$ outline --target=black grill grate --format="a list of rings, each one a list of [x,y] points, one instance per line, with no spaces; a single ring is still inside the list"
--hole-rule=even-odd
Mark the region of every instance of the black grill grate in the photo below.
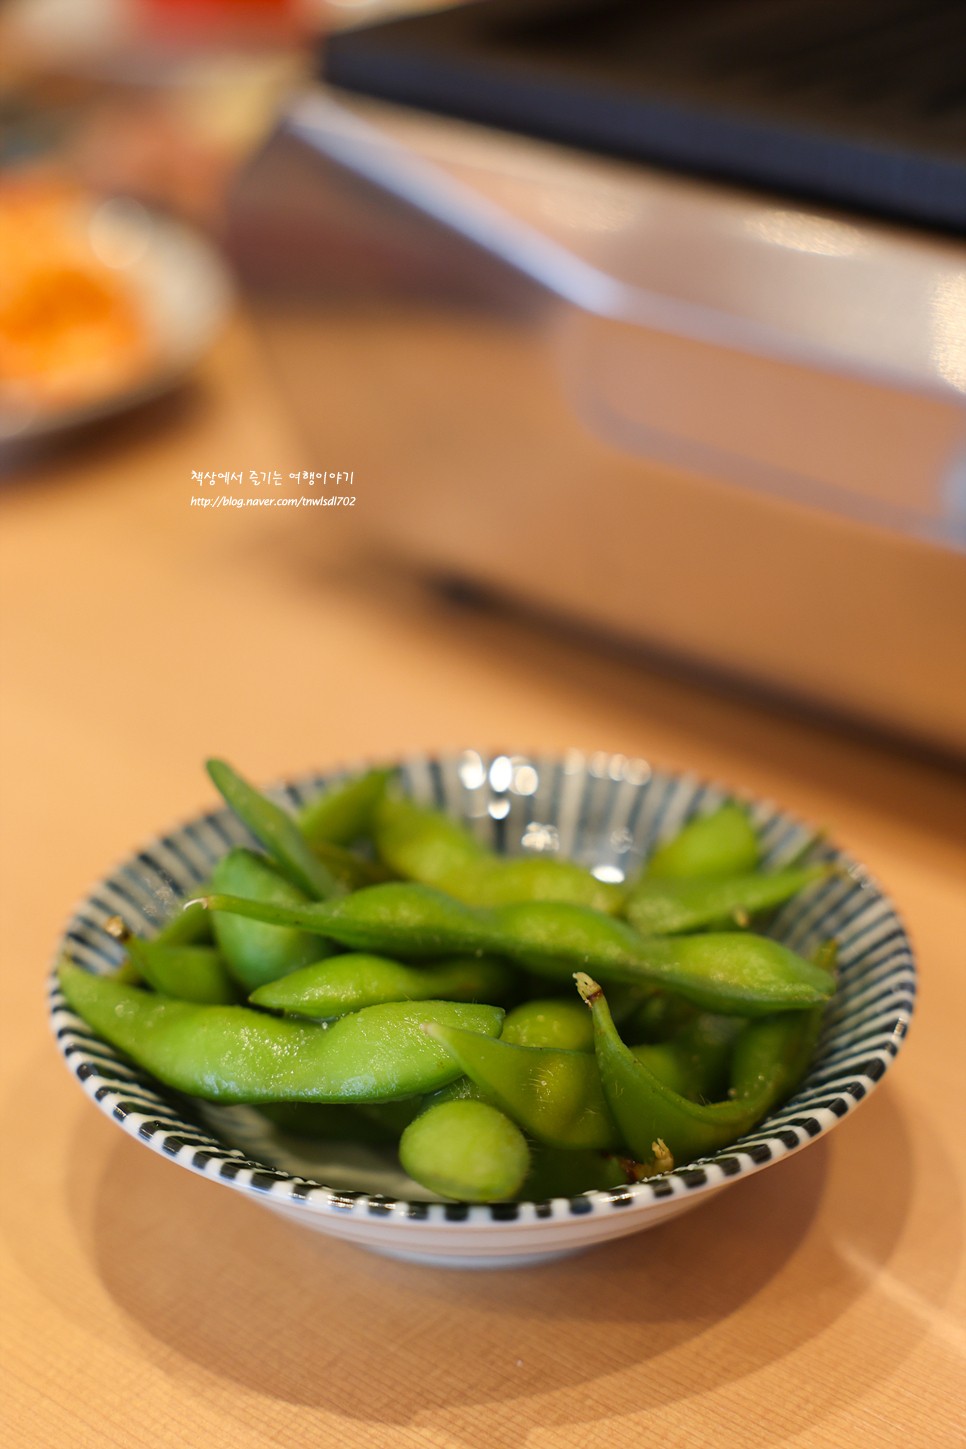
[[[329,38],[324,57],[325,76],[336,85],[431,110],[597,150],[952,229],[966,228],[966,0],[590,0],[488,0],[482,3],[341,32]]]

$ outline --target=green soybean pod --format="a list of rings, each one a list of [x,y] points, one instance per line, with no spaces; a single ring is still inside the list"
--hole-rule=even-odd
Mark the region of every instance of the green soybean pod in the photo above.
[[[238,994],[219,952],[212,947],[194,945],[176,946],[130,937],[127,943],[129,957],[141,977],[157,992],[178,999],[210,1004],[229,1004],[235,1002]]]
[[[816,1011],[809,1013],[778,1013],[746,1024],[735,1044],[731,1070],[731,1090],[734,1101],[765,1102],[766,1107],[788,1095],[803,1075],[813,1052],[821,1024],[821,1012]]]
[[[323,957],[331,950],[327,943],[309,932],[290,926],[278,926],[215,911],[212,916],[216,942],[233,978],[248,994],[260,986]],[[305,894],[278,873],[265,858],[243,847],[232,849],[216,866],[212,879],[216,890],[229,892],[247,900],[267,905],[293,907],[310,904]]]
[[[705,1011],[754,1017],[783,1009],[805,1009],[828,1000],[834,987],[827,974],[774,940],[746,932],[723,932],[691,935],[643,937],[623,922],[575,907],[535,904],[494,909],[498,928],[491,937],[491,948],[535,970],[559,978],[567,968],[591,966],[608,982],[648,981],[671,989]]]
[[[513,989],[513,972],[502,962],[487,958],[467,957],[443,960],[423,968],[404,965],[386,958],[364,953],[346,953],[302,968],[257,989],[249,999],[254,1006],[280,1011],[285,1014],[316,1019],[334,1018],[364,1007],[390,1001],[442,1000],[498,1002]]]
[[[325,899],[339,892],[334,876],[314,853],[292,817],[281,807],[257,790],[226,762],[217,758],[206,761],[208,774],[226,802],[269,854],[279,871],[311,899]]]
[[[304,806],[297,816],[297,824],[303,836],[313,846],[328,844],[335,846],[347,846],[372,834],[374,816],[396,771],[388,768],[375,768],[330,788]]]
[[[659,1081],[676,1092],[696,1101],[696,1094],[688,1088],[691,1086],[687,1066],[672,1042],[664,1043],[639,1045],[630,1048],[631,1053],[637,1061],[641,1062]]]
[[[220,895],[206,898],[210,909],[310,929],[348,946],[400,956],[427,957],[469,953],[501,955],[553,980],[591,965],[605,980],[667,986],[704,1010],[752,1017],[780,1010],[804,1009],[827,1001],[835,987],[828,974],[771,939],[742,932],[643,938],[624,922],[581,906],[536,901],[488,909],[465,906],[437,890],[418,884],[399,882],[370,887],[339,899],[292,909]]]
[[[621,1025],[626,1040],[632,1044],[659,1043],[671,1040],[698,1014],[695,1006],[673,991],[660,989],[655,990],[633,1010],[621,1018],[610,1002],[615,988],[608,982],[608,1002],[611,1006],[613,1018]]]
[[[763,1018],[742,1028],[735,1039],[730,1066],[730,1095],[737,1099],[754,1099],[765,1095],[777,1100],[788,1095],[804,1075],[820,1033],[823,1016],[821,1009],[815,1009],[796,1025],[796,1018],[782,1012]],[[831,982],[835,983],[838,963],[838,944],[834,938],[819,944],[812,958],[815,965],[827,973]]]
[[[626,888],[609,882],[600,881],[586,868],[574,862],[545,856],[517,857],[494,857],[459,867],[438,883],[457,899],[471,905],[498,906],[527,901],[563,902],[582,906],[614,915],[623,907]]]
[[[370,885],[383,883],[393,878],[390,872],[381,864],[345,847],[323,842],[314,842],[311,847],[312,851],[332,875],[337,884],[345,891],[352,891]]]
[[[646,876],[652,879],[689,879],[754,871],[760,861],[760,848],[757,835],[746,810],[734,802],[727,802],[708,814],[692,819],[671,839],[658,846],[646,864]]]
[[[536,1140],[549,1146],[617,1150],[624,1144],[606,1102],[594,1056],[590,1053],[514,1045],[465,1029],[427,1022],[423,1029],[450,1051],[461,1072],[477,1086],[484,1098],[499,1107]]]
[[[595,1048],[604,1094],[630,1151],[642,1161],[670,1154],[677,1165],[718,1149],[750,1130],[789,1089],[792,1074],[803,1071],[817,1034],[819,1012],[790,1012],[749,1022],[744,1029],[749,1044],[748,1092],[740,1096],[709,1104],[696,1103],[669,1086],[623,1043],[614,1026],[602,988],[583,972],[574,974],[580,995],[591,1008],[595,1030]]]
[[[568,902],[611,913],[620,909],[624,899],[623,888],[598,880],[586,867],[550,856],[503,857],[486,849],[464,826],[437,811],[407,799],[386,799],[377,814],[375,839],[380,857],[402,877],[443,890],[467,905],[490,906],[533,900]]]
[[[492,859],[483,845],[459,822],[437,811],[404,797],[387,796],[379,805],[374,818],[374,839],[378,855],[398,876],[443,889],[448,878],[458,869]]]
[[[524,1134],[503,1112],[485,1102],[466,1099],[436,1104],[417,1117],[403,1132],[399,1146],[400,1163],[411,1178],[441,1196],[471,1202],[505,1201],[516,1196],[530,1168],[530,1153]]]
[[[746,926],[751,916],[774,908],[834,873],[836,867],[827,862],[766,873],[761,872],[714,878],[663,880],[646,878],[631,890],[625,905],[625,916],[642,935],[654,934],[663,935],[693,931],[708,927],[725,927],[733,923]]]
[[[260,901],[238,899],[220,892],[204,899],[210,910],[232,913],[277,925],[298,926],[358,950],[388,954],[392,958],[429,958],[493,952],[492,941],[497,938],[488,918],[434,889],[410,882],[392,882],[363,889],[335,900],[292,908]]]
[[[571,999],[537,998],[522,1003],[508,1012],[501,1035],[502,1041],[522,1046],[553,1047],[558,1049],[592,1052],[594,1048],[593,1027],[588,1012],[579,1002]]]
[[[708,1014],[702,1014],[676,1038],[661,1043],[637,1045],[630,1048],[631,1054],[665,1085],[694,1102],[706,1102],[722,1099],[728,1091],[730,1063],[735,1040],[743,1024],[739,1018],[714,1017]]]
[[[152,939],[158,944],[170,946],[180,946],[208,944],[213,940],[213,930],[211,917],[200,904],[191,904],[168,919]],[[197,886],[197,893],[206,893],[212,888],[210,880]]]
[[[460,1074],[450,1052],[423,1030],[427,1022],[497,1035],[504,1012],[491,1006],[445,1002],[389,1003],[347,1015],[328,1027],[280,1018],[242,1006],[199,1005],[167,998],[90,973],[68,962],[59,969],[59,983],[70,1007],[99,1035],[168,1087],[203,1099],[229,1103],[316,1102],[389,1102],[422,1095],[452,1081]]]
[[[530,903],[490,910],[486,922],[490,948],[527,966],[530,970],[559,978],[565,971],[592,965],[607,982],[649,982],[669,988],[704,1010],[728,1014],[756,1016],[783,1009],[805,1008],[827,1001],[834,987],[827,974],[772,939],[745,932],[643,937],[624,922],[582,908],[560,904]]]
[[[687,1076],[686,1094],[695,1100],[710,1101],[723,1099],[729,1093],[734,1049],[743,1027],[742,1018],[700,1012],[688,1022],[673,1039],[674,1048],[683,1063]]]

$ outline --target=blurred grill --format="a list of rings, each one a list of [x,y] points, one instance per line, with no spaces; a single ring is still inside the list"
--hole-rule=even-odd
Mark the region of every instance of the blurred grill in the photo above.
[[[342,32],[329,38],[324,59],[324,76],[336,85],[410,105],[584,147],[835,202],[945,228],[966,227],[966,7],[958,0],[685,0],[565,2],[490,1]]]

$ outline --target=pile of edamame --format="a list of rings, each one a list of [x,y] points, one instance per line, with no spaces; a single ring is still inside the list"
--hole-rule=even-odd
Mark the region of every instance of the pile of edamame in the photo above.
[[[209,1101],[256,1104],[285,1130],[332,1139],[396,1143],[405,1172],[436,1195],[473,1202],[564,1196],[641,1180],[715,1151],[748,1131],[793,1090],[808,1065],[835,981],[833,941],[809,961],[748,928],[752,920],[828,876],[833,866],[801,863],[766,872],[749,814],[733,801],[691,822],[656,850],[640,877],[618,886],[563,858],[495,855],[458,822],[397,793],[392,770],[370,770],[324,793],[295,816],[265,797],[224,761],[211,760],[207,770],[224,799],[262,847],[230,849],[196,899],[148,941],[113,927],[127,943],[127,959],[112,977],[95,976],[68,961],[59,970],[66,1001],[92,1029],[166,1086]]]

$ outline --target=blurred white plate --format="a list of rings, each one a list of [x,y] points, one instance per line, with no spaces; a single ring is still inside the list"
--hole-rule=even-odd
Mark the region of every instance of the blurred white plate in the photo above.
[[[72,404],[24,404],[19,398],[14,406],[0,396],[0,444],[38,441],[68,429],[117,414],[163,394],[181,382],[206,352],[226,320],[232,304],[233,286],[226,266],[212,245],[184,224],[152,212],[133,200],[111,198],[92,207],[84,219],[93,256],[120,276],[140,307],[153,357],[149,368],[117,388]]]

